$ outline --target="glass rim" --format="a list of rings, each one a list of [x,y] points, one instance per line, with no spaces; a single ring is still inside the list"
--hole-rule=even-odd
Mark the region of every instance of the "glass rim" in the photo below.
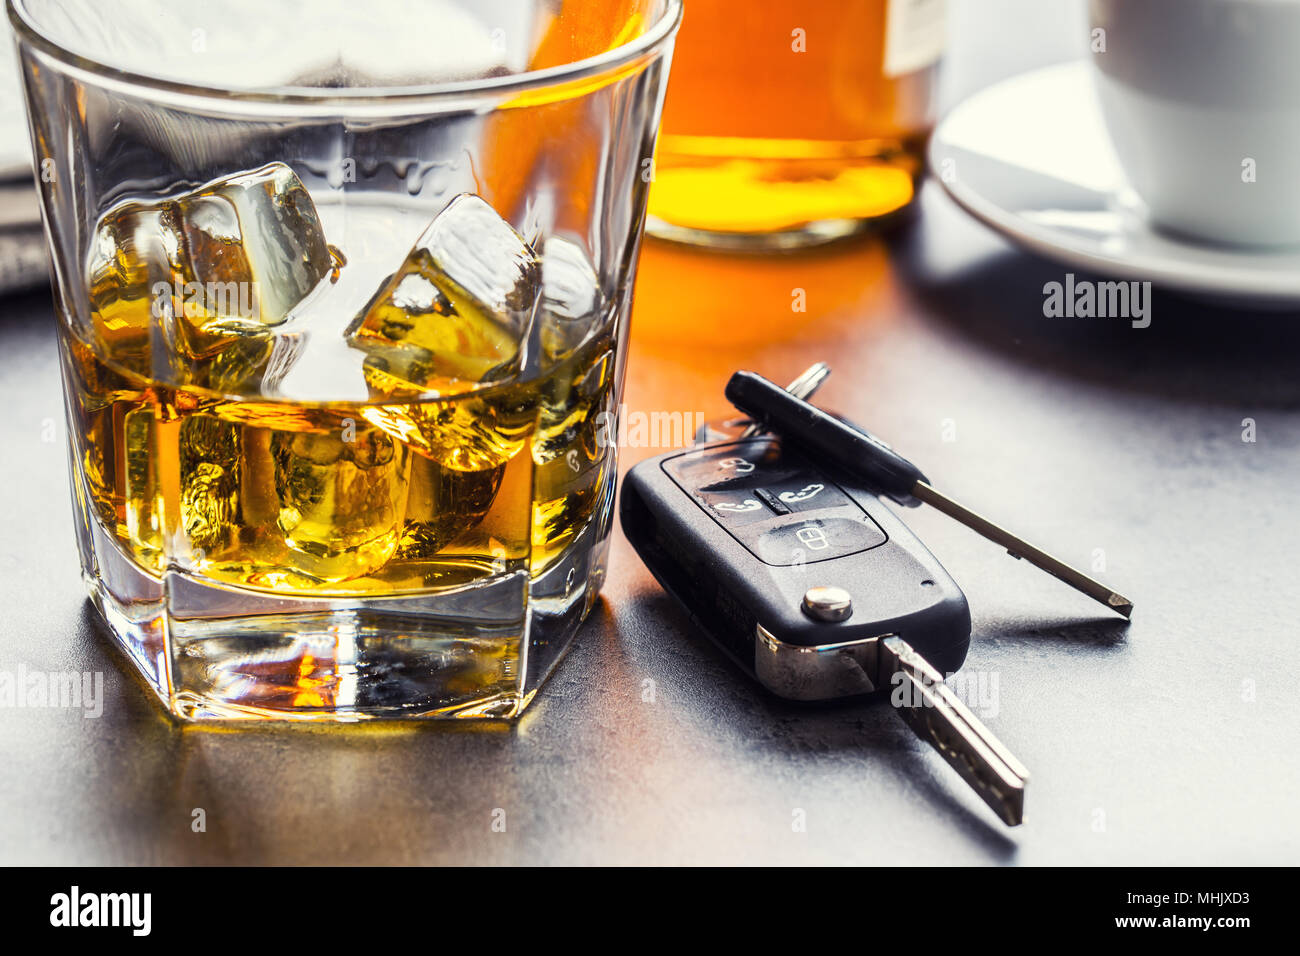
[[[674,36],[683,16],[683,0],[665,0],[664,14],[644,31],[627,42],[592,56],[546,68],[495,77],[382,87],[293,87],[244,89],[186,82],[115,67],[101,60],[79,54],[52,39],[33,21],[27,0],[6,0],[5,6],[17,40],[40,50],[67,68],[89,74],[101,85],[124,87],[155,95],[161,93],[238,106],[327,107],[346,110],[350,107],[401,106],[406,109],[469,98],[509,96],[554,87],[613,72],[655,52]]]

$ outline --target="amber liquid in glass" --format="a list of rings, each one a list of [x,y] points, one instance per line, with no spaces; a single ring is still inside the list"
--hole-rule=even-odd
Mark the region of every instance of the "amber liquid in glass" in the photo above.
[[[143,570],[159,575],[170,561],[215,581],[279,594],[362,595],[439,590],[520,569],[541,574],[589,521],[604,480],[606,459],[599,414],[607,409],[614,380],[612,323],[572,350],[537,349],[541,354],[509,382],[448,395],[414,394],[394,400],[304,401],[255,393],[275,360],[271,336],[242,335],[189,362],[181,382],[151,370],[148,336],[152,303],[143,284],[121,289],[91,284],[94,341],[66,336],[64,351],[79,470],[100,523]],[[368,232],[366,248],[342,269],[366,268],[368,259],[400,262],[406,239],[387,239],[404,217],[418,223],[418,214],[384,208],[365,231],[363,210],[352,209],[351,235]],[[313,386],[326,393],[337,370],[326,368]],[[388,256],[375,256],[374,245],[388,242]],[[221,386],[241,382],[237,399]],[[113,274],[128,273],[133,265],[124,261]]]
[[[937,63],[922,50],[942,28],[943,0],[771,0],[757,5],[724,0],[687,0],[684,22],[676,46],[650,201],[651,231],[660,236],[719,245],[799,245],[858,231],[904,210],[914,197],[931,121]],[[889,16],[911,21],[890,25]]]

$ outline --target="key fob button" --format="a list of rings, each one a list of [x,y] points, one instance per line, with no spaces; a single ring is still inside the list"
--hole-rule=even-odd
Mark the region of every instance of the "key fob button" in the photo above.
[[[664,468],[677,484],[687,490],[712,486],[724,486],[732,482],[747,484],[779,460],[779,448],[769,440],[759,439],[710,448],[678,456],[664,462]]]
[[[771,483],[765,487],[790,511],[795,512],[818,510],[819,511],[853,505],[851,501],[838,487],[821,477],[796,476],[788,480]]]
[[[858,518],[834,517],[801,519],[790,521],[761,533],[749,548],[766,564],[776,566],[790,566],[837,558],[867,550],[886,542],[886,536],[868,515],[863,514]]]
[[[742,525],[773,518],[776,514],[761,500],[761,496],[747,490],[703,492],[696,493],[699,499],[715,518],[720,520],[724,526]]]

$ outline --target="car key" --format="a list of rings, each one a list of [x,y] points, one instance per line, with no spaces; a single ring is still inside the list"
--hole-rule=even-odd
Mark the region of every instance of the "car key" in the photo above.
[[[624,532],[656,578],[722,650],[768,690],[783,698],[811,701],[893,691],[898,712],[918,736],[930,743],[1006,824],[1021,823],[1027,771],[942,682],[942,672],[955,671],[964,661],[970,638],[970,612],[963,593],[930,552],[869,488],[828,475],[773,435],[710,444],[657,457],[636,465],[623,481],[620,512]]]
[[[1131,616],[1133,603],[1117,592],[1022,539],[934,489],[924,474],[882,441],[860,427],[833,416],[755,373],[739,370],[726,385],[726,396],[737,408],[761,426],[784,436],[788,442],[837,470],[846,471],[904,505],[925,502],[1005,548],[1013,557],[1022,558],[1127,618]]]
[[[765,427],[746,418],[741,417],[717,421],[704,422],[698,427],[694,436],[694,443],[699,444],[717,441],[754,437],[767,431]],[[830,375],[831,371],[830,366],[823,362],[817,362],[808,368],[787,386],[786,391],[803,399],[810,399]]]
[[[811,366],[802,373],[786,387],[785,391],[801,399],[808,400],[818,390],[830,373],[830,368],[825,362],[818,362]],[[750,438],[762,433],[765,429],[759,423],[751,422],[739,436],[743,438]]]

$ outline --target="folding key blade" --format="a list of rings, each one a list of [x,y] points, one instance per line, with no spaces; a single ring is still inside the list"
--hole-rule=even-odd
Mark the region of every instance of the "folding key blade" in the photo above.
[[[1015,826],[1023,822],[1025,788],[1029,775],[1027,770],[960,700],[943,681],[943,677],[916,651],[901,638],[890,636],[880,641],[880,686],[895,686],[901,680],[903,684],[903,705],[897,708],[899,715],[921,739],[931,744],[993,811],[1008,825]]]
[[[1127,618],[1132,616],[1133,602],[1107,586],[1022,539],[977,513],[936,490],[925,481],[917,481],[911,492],[915,498],[933,507],[970,528],[985,538],[1006,548],[1011,556],[1027,560],[1032,564]]]

